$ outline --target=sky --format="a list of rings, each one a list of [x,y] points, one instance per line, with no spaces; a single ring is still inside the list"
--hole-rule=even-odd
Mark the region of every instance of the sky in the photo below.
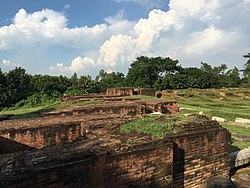
[[[214,66],[222,64],[227,64],[229,68],[237,67],[241,70],[246,61],[242,56],[250,51],[250,0],[191,0],[187,1],[181,0],[10,0],[6,1],[0,0],[0,69],[5,72],[19,66],[25,68],[29,74],[42,74],[71,76],[75,72],[79,75],[97,75],[100,69],[110,72],[122,72],[126,74],[131,63],[139,56],[143,55],[151,57],[162,56],[178,60],[183,67],[200,67],[202,61]]]

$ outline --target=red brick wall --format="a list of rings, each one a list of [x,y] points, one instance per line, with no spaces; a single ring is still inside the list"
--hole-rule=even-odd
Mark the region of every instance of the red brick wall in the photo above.
[[[132,96],[133,94],[133,89],[131,88],[110,88],[106,90],[106,95],[119,96]]]
[[[28,187],[35,185],[38,187],[83,187],[165,187],[194,187],[202,187],[208,178],[219,175],[229,176],[230,166],[230,150],[231,142],[230,133],[225,129],[219,126],[217,122],[211,121],[205,121],[205,122],[186,125],[182,127],[183,132],[178,135],[170,136],[164,141],[149,143],[127,149],[117,151],[113,150],[111,151],[101,150],[97,152],[93,152],[94,146],[84,150],[82,146],[75,146],[76,143],[72,143],[72,146],[65,149],[62,147],[31,152],[27,152],[23,154],[10,154],[4,157],[0,156],[0,164],[2,173],[0,177],[0,187],[12,186],[21,187]]]
[[[85,130],[79,121],[78,123],[73,123],[61,125],[52,125],[47,127],[35,128],[24,129],[8,130],[0,132],[1,137],[9,139],[13,141],[15,141],[11,143],[17,142],[30,147],[39,149],[41,148],[48,147],[56,145],[67,142],[71,142],[75,140],[80,136],[82,136],[85,134]],[[15,151],[14,147],[13,149],[13,153]],[[0,145],[0,150],[2,146],[3,145]]]
[[[231,140],[230,133],[226,130],[221,128],[221,129],[208,130],[204,129],[196,132],[185,135],[186,136],[181,135],[173,137],[174,147],[174,171],[173,184],[177,187],[203,187],[203,185],[208,178],[211,177],[220,175],[229,176],[230,168],[230,154]]]
[[[32,160],[36,167],[28,166],[32,163],[21,163],[31,156],[27,155],[10,155],[4,158],[0,158],[0,165],[4,161],[5,163],[2,167],[2,171],[6,170],[10,173],[4,174],[0,178],[0,186],[6,187],[10,186],[21,187],[30,187],[35,185],[37,187],[94,187],[98,188],[103,187],[107,188],[114,187],[163,187],[172,188],[172,172],[173,154],[172,143],[168,141],[169,142],[159,142],[153,145],[149,144],[123,151],[115,152],[102,152],[96,155],[84,153],[80,150],[76,155],[67,155],[61,150],[60,155],[56,154],[51,158],[39,155],[34,154]],[[15,157],[16,163],[15,165],[11,165]],[[22,168],[22,172],[18,170]],[[61,154],[61,157],[57,159]]]
[[[144,95],[151,96],[155,97],[156,90],[154,89],[147,88],[143,88],[141,89],[140,89],[139,93],[141,94],[139,95]]]
[[[0,136],[0,155],[3,154],[9,153],[13,153],[26,150],[31,150],[36,148],[33,148],[27,145],[22,144],[6,138],[4,138]]]

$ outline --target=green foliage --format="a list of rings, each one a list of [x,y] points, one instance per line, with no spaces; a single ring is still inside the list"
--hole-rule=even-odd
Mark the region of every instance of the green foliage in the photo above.
[[[86,94],[86,90],[75,88],[69,88],[63,93],[66,95],[77,95]]]
[[[8,99],[7,92],[7,80],[5,74],[2,73],[1,68],[0,69],[0,108],[4,106],[5,106],[6,103]]]
[[[26,99],[24,99],[15,104],[15,107],[13,108],[17,109],[23,107],[21,108],[26,108],[33,107],[42,106],[53,103],[55,102],[55,98],[52,97],[46,94],[42,93],[36,93],[31,96],[30,96]]]
[[[7,99],[6,104],[14,104],[19,101],[25,98],[30,95],[31,87],[31,83],[30,85],[31,80],[31,76],[26,73],[25,69],[18,67],[20,68],[16,68],[10,71],[6,74],[7,86],[7,93],[6,91]]]
[[[96,83],[97,81],[99,86],[100,92],[104,92],[105,91],[109,88],[122,87],[126,86],[125,83],[125,78],[123,73],[117,72],[107,73],[103,70],[100,70],[100,71],[96,78]]]
[[[120,132],[124,134],[127,133],[133,132],[149,134],[153,139],[160,139],[164,137],[168,134],[177,132],[177,129],[175,129],[172,123],[169,123],[163,122],[158,119],[154,117],[144,117],[146,118],[141,118],[123,125],[120,128]]]
[[[247,54],[243,56],[243,57],[248,59],[244,66],[244,68],[243,73],[244,77],[249,78],[250,74],[250,53],[247,53]]]
[[[66,78],[68,77],[58,76],[40,75],[34,75],[31,80],[33,89],[33,92],[40,92],[45,93],[50,96],[54,96],[57,97],[63,94],[71,85],[70,79]]]
[[[153,86],[159,89],[162,89],[162,78],[166,75],[174,73],[179,70],[179,66],[177,66],[178,62],[177,60],[175,61],[169,58],[157,57],[151,58],[144,56],[139,56],[141,57],[137,57],[135,61],[130,65],[126,79],[129,84],[129,86],[136,87],[141,87],[148,88],[146,87],[152,88]]]

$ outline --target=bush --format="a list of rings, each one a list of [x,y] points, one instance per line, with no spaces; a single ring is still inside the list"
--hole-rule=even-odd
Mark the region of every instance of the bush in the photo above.
[[[44,93],[36,93],[32,95],[27,98],[22,100],[15,104],[14,108],[29,107],[33,107],[46,105],[46,104],[55,102],[56,99]]]

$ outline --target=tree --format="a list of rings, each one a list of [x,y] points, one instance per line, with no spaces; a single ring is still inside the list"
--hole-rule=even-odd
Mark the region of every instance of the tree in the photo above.
[[[201,62],[201,69],[203,72],[203,77],[205,81],[206,79],[207,85],[208,87],[213,88],[220,88],[224,86],[225,86],[225,76],[226,78],[225,72],[227,68],[227,65],[225,64],[221,64],[220,66],[216,66],[212,67],[212,66],[206,63]]]
[[[177,66],[178,62],[173,60],[168,57],[167,58],[159,57],[155,57],[151,58],[144,56],[139,56],[141,57],[137,57],[135,61],[131,64],[126,78],[128,85],[134,87],[148,87],[153,88],[151,87],[161,88],[162,86],[162,79],[168,74],[172,74],[178,71],[179,70],[179,66]]]
[[[125,78],[123,73],[118,72],[114,73],[116,72],[107,73],[102,68],[96,78],[97,83],[98,82],[101,93],[102,92],[106,91],[107,88],[122,87],[126,86],[125,85]]]
[[[234,68],[229,70],[226,74],[227,76],[227,81],[226,79],[227,83],[226,86],[229,87],[239,87],[241,81],[239,71],[237,68],[237,67],[234,66]]]
[[[7,83],[8,86],[7,91],[8,101],[8,105],[13,104],[23,99],[24,99],[31,94],[31,85],[30,83],[31,79],[30,75],[27,74],[25,69],[19,67],[9,71],[6,75]]]
[[[7,92],[6,94],[7,90],[7,81],[6,77],[4,73],[3,74],[0,67],[0,107],[6,106],[5,105],[7,101]]]
[[[244,64],[244,67],[243,74],[245,78],[249,78],[250,76],[250,53],[245,54],[247,55],[243,55],[244,58],[248,58],[247,62]]]
[[[73,88],[78,88],[79,85],[77,84],[79,84],[78,79],[77,73],[75,73],[71,76],[70,80]]]

